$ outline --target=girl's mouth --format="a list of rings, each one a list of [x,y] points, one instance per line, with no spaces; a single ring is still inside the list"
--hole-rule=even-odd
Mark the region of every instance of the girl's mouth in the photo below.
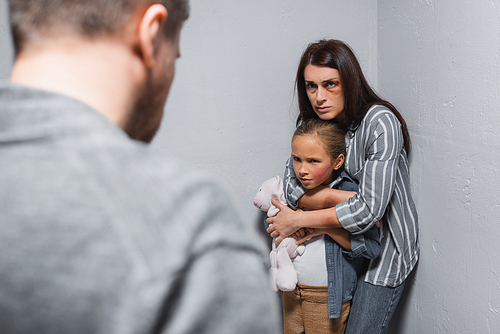
[[[302,184],[307,184],[311,182],[313,180],[307,179],[301,179],[303,178],[299,179]]]

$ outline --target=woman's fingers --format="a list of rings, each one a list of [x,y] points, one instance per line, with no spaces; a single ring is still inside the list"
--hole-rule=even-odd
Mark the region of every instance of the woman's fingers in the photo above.
[[[272,204],[277,208],[281,210],[281,209],[286,206],[280,202],[276,197],[272,197],[271,200]]]
[[[273,224],[274,220],[273,219],[275,216],[271,217],[268,217],[266,220],[267,223],[271,225]]]
[[[270,224],[266,231],[270,234],[270,236],[277,239],[276,242],[278,244],[287,237],[291,235],[297,231],[300,227],[295,227],[294,220],[296,220],[294,216],[300,213],[299,211],[295,211],[291,210],[288,206],[282,204],[276,198],[272,198],[272,202],[280,211],[275,215],[266,219],[266,223]],[[303,237],[306,233],[306,231],[300,231],[299,237]]]
[[[271,225],[266,229],[267,234],[268,233],[271,234],[275,231],[275,227],[272,225],[273,224],[269,222],[269,218],[267,222]]]

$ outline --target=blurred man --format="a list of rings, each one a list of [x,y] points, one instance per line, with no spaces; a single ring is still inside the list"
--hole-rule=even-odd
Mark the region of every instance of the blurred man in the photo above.
[[[154,156],[145,143],[150,142],[159,127],[179,52],[179,36],[182,24],[188,15],[188,3],[183,0],[92,0],[80,1],[58,0],[10,0],[10,15],[16,58],[11,79],[0,84],[0,329],[6,333],[275,333],[278,325],[275,296],[269,291],[265,258],[266,247],[236,216],[228,198],[209,177],[173,159],[164,160]]]

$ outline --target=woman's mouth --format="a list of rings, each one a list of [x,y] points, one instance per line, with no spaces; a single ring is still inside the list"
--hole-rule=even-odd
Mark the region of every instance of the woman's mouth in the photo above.
[[[320,107],[316,107],[316,110],[321,113],[325,113],[329,111],[332,108],[329,106],[324,106]]]

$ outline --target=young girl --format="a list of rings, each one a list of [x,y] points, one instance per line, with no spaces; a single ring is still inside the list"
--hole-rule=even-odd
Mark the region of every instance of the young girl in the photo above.
[[[280,212],[266,221],[270,224],[267,232],[279,241],[302,228],[313,227],[324,227],[344,229],[355,235],[362,235],[379,221],[382,250],[379,257],[364,264],[366,274],[360,278],[352,304],[346,334],[371,334],[386,333],[389,323],[404,288],[406,279],[415,266],[419,256],[418,219],[415,205],[410,190],[408,155],[410,148],[409,134],[404,119],[393,105],[377,96],[368,84],[353,51],[344,43],[337,40],[324,40],[309,45],[303,54],[297,71],[296,84],[300,112],[298,122],[314,118],[338,123],[347,133],[347,152],[345,170],[360,186],[355,195],[349,198],[341,191],[322,186],[309,190],[300,183],[292,168],[288,165],[284,180],[285,195],[289,204],[318,209],[313,211],[294,211],[273,201]]]
[[[304,254],[295,258],[294,265],[299,281],[295,290],[282,293],[284,316],[284,333],[344,333],[350,308],[350,301],[356,288],[357,274],[361,268],[363,260],[357,257],[376,258],[381,250],[377,227],[373,226],[368,232],[361,236],[350,236],[347,230],[323,228],[308,229],[308,238]],[[321,185],[338,189],[356,191],[358,187],[343,170],[345,155],[345,134],[336,124],[315,119],[310,119],[297,128],[292,139],[292,149],[293,169],[304,188],[312,190]],[[355,192],[345,192],[353,196]]]

